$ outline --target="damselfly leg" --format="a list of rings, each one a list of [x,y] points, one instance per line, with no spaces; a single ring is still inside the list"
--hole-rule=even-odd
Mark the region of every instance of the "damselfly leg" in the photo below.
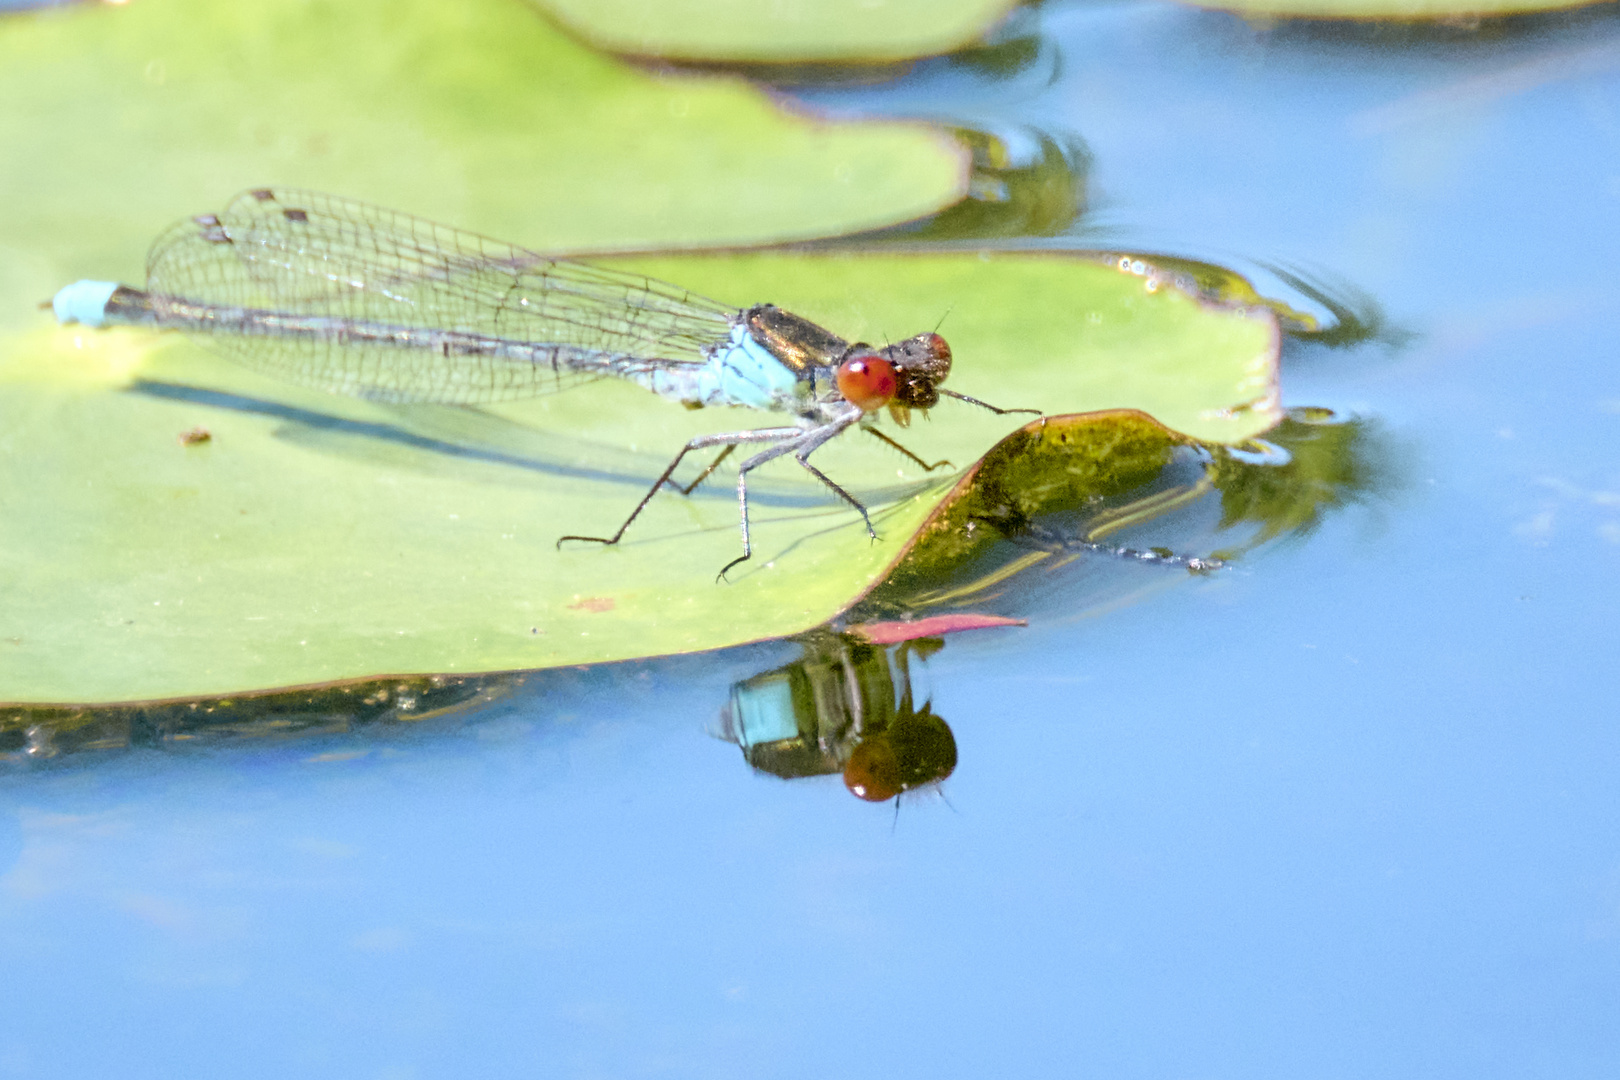
[[[971,515],[970,522],[983,522],[991,526],[1015,543],[1057,552],[1082,551],[1128,561],[1183,568],[1194,574],[1206,574],[1224,568],[1226,560],[1213,556],[1185,556],[1163,547],[1137,548],[1087,539],[1085,535],[1071,536],[1030,521],[1019,514],[1014,518]]]
[[[870,538],[877,539],[866,507],[830,478],[808,462],[807,456],[858,420],[858,414],[815,427],[779,427],[699,436],[687,442],[611,537],[566,535],[556,540],[559,548],[564,541],[596,542],[606,545],[616,544],[666,482],[684,494],[694,489],[739,445],[766,443],[775,444],[745,460],[739,468],[738,497],[743,554],[724,566],[717,578],[722,579],[729,570],[750,558],[752,553],[747,495],[747,474],[762,464],[791,453],[800,465],[861,514]],[[725,447],[692,484],[684,487],[672,483],[670,478],[688,453],[717,446]]]
[[[790,452],[801,466],[861,514],[869,536],[873,541],[878,539],[865,506],[823,473],[807,461],[808,456],[855,421],[853,417],[801,432],[798,438],[771,447],[746,460],[739,468],[738,495],[743,554],[725,565],[715,580],[723,580],[730,569],[750,559],[752,554],[746,483],[748,473],[755,468]]]
[[[931,472],[935,469],[942,467],[953,467],[949,460],[942,459],[932,464],[926,462],[900,443],[875,428],[863,425],[862,429],[904,455],[927,472]]]
[[[936,393],[987,409],[997,415],[1004,415],[1018,413],[1037,415],[1042,415],[1040,410],[1028,408],[1000,408],[978,399],[941,387],[936,387]]]
[[[737,444],[728,444],[690,484],[683,486],[670,484],[684,496],[688,496],[712,474],[724,460],[732,454],[736,448]]]
[[[685,445],[611,537],[600,537],[577,535],[566,535],[558,538],[556,543],[559,548],[563,542],[571,540],[601,543],[607,545],[617,544],[633,521],[638,517],[661,487],[668,481],[688,452],[716,446],[733,448],[737,445],[750,443],[787,441],[803,434],[803,429],[798,427],[778,427],[739,432],[723,433],[695,437]]]

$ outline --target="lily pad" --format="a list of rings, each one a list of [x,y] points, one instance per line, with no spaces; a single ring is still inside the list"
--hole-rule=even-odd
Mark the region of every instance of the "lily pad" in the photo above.
[[[788,0],[762,4],[754,0],[531,0],[560,23],[595,46],[611,52],[688,60],[729,62],[892,61],[946,53],[975,43],[996,27],[1017,4],[1010,0]]]
[[[1394,450],[1377,428],[1357,419],[1336,420],[1323,409],[1295,409],[1264,437],[1270,452],[1236,455],[1219,446],[1198,447],[1139,413],[1116,411],[1052,419],[1006,438],[954,487],[898,566],[841,620],[846,636],[819,627],[797,637],[809,660],[854,639],[878,645],[902,643],[920,655],[944,644],[939,638],[962,630],[1022,626],[1026,619],[990,611],[1023,612],[1058,588],[1067,617],[1113,606],[1129,595],[1170,586],[1187,560],[1136,549],[1161,565],[1132,576],[1117,544],[1121,528],[1151,528],[1169,518],[1200,518],[1220,536],[1235,528],[1253,533],[1238,550],[1309,532],[1326,513],[1384,497],[1397,476],[1389,466]],[[371,725],[411,724],[457,714],[525,687],[550,699],[590,692],[584,685],[600,667],[460,676],[415,676],[161,704],[96,706],[0,706],[0,765],[138,745],[214,744],[319,735]],[[1084,586],[1067,569],[1077,558],[1088,561]],[[1196,523],[1183,519],[1179,542],[1195,542]],[[640,667],[613,666],[617,679],[635,679]]]
[[[0,32],[0,155],[13,166],[0,171],[0,291],[35,301],[76,276],[133,276],[156,229],[238,190],[273,183],[305,185],[395,206],[497,235],[522,235],[550,250],[706,246],[826,236],[909,220],[958,201],[966,193],[967,152],[927,124],[842,124],[786,115],[743,81],[713,76],[654,76],[590,51],[525,6],[495,1],[359,0],[335,4],[309,0],[145,0],[128,6],[85,5],[6,17]],[[18,301],[0,306],[0,328],[23,326],[28,307]]]
[[[685,411],[630,385],[608,382],[486,410],[386,406],[290,387],[241,368],[175,336],[51,327],[40,313],[36,330],[0,345],[0,447],[12,478],[0,498],[0,700],[100,702],[198,696],[386,674],[535,668],[704,649],[791,634],[826,621],[886,573],[950,487],[871,438],[852,432],[817,453],[817,464],[873,507],[881,542],[790,461],[762,468],[751,485],[756,557],[718,585],[714,573],[738,552],[735,493],[724,472],[688,498],[662,492],[618,547],[554,545],[559,533],[611,533],[686,438],[771,421],[740,409]],[[1062,256],[979,253],[873,257],[763,253],[632,260],[623,264],[741,305],[768,298],[850,337],[880,342],[945,323],[958,360],[949,387],[993,403],[1060,413],[1133,406],[1198,439],[1241,443],[1276,422],[1277,321],[1270,309],[1221,307],[1154,279]],[[922,457],[970,465],[1019,422],[950,400],[897,436]]]

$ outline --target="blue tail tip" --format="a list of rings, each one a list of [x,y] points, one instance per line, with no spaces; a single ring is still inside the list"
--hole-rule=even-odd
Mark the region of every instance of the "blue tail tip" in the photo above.
[[[64,324],[77,322],[88,327],[98,327],[103,324],[108,301],[119,286],[116,282],[81,280],[66,286],[58,291],[52,301],[52,309],[57,319]]]

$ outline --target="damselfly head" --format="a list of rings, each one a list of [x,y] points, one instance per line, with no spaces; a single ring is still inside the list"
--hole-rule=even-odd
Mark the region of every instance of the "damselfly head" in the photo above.
[[[927,410],[937,404],[940,395],[937,387],[949,374],[952,358],[951,350],[943,337],[930,331],[884,348],[883,354],[894,366],[897,376],[897,388],[889,407],[892,417],[899,426],[909,426],[911,409]]]
[[[945,381],[949,374],[952,361],[952,353],[945,339],[936,333],[928,331],[882,349],[882,354],[908,379],[919,384],[923,382],[938,383]]]

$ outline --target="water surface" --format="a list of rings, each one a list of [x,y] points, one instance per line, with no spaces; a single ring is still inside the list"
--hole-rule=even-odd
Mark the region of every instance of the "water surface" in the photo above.
[[[791,660],[789,644],[538,679],[467,715],[311,736],[77,755],[0,777],[0,1076],[772,1076],[1445,1077],[1609,1077],[1620,1073],[1620,735],[1614,610],[1620,597],[1620,391],[1613,331],[1620,255],[1620,24],[1609,10],[1454,32],[1251,26],[1227,16],[1146,3],[1045,5],[1023,69],[998,79],[971,65],[931,62],[889,85],[800,95],[830,110],[934,117],[1083,150],[1086,208],[1070,228],[1023,244],[1148,250],[1232,264],[1294,299],[1277,267],[1383,318],[1383,337],[1345,350],[1294,342],[1285,358],[1285,404],[1324,407],[1374,423],[1397,469],[1376,498],[1203,578],[1142,566],[1129,603],[1082,603],[1080,562],[1020,601],[1030,627],[957,635],[928,663],[923,693],[954,728],[961,764],[942,788],[876,807],[850,798],[835,775],[787,782],[750,771],[737,748],[709,734],[734,682]]]

